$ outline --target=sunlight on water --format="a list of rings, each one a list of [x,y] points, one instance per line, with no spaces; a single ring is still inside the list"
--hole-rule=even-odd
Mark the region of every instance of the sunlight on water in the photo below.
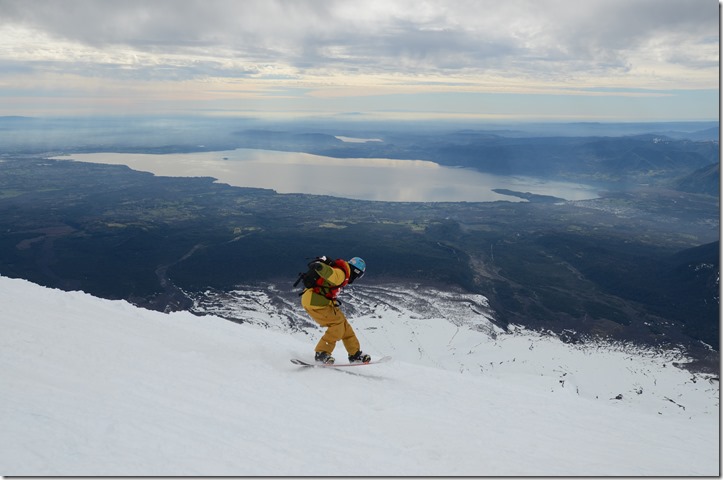
[[[481,202],[502,200],[511,201],[524,201],[520,198],[496,193],[491,189],[503,189],[553,196],[571,200],[597,198],[596,190],[590,186],[564,182],[546,181],[530,177],[512,177],[487,174],[464,168],[445,167],[431,161],[375,158],[334,158],[303,153],[248,149],[238,149],[230,151],[177,154],[143,154],[111,153],[76,154],[56,158],[95,163],[126,165],[135,170],[148,172],[162,176],[189,177],[214,177],[219,182],[235,186],[273,189],[279,193],[298,193],[324,195],[364,200],[418,202],[456,202],[460,201]]]

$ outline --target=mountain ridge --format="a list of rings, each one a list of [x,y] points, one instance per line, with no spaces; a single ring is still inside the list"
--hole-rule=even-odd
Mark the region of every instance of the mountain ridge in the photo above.
[[[474,329],[470,323],[456,325],[433,317],[417,318],[391,305],[352,319],[366,350],[376,356],[391,353],[394,361],[351,373],[300,369],[289,362],[290,357],[310,355],[320,329],[291,333],[260,325],[269,318],[268,311],[247,311],[246,318],[257,323],[236,324],[213,316],[198,317],[187,312],[163,313],[140,309],[126,302],[99,299],[86,294],[43,288],[23,280],[0,277],[3,379],[0,469],[4,475],[79,476],[414,475],[577,475],[719,475],[718,426],[718,379],[710,375],[692,374],[675,366],[686,357],[670,351],[650,354],[634,349],[566,345],[553,336],[516,329],[505,332],[479,317],[472,323],[489,326],[488,330]],[[318,445],[319,428],[323,428],[323,448]]]

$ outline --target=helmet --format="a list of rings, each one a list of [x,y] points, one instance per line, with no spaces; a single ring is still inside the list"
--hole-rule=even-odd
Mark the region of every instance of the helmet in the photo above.
[[[366,264],[364,260],[359,257],[354,257],[347,262],[350,268],[350,276],[349,283],[353,283],[353,281],[363,276],[366,268]]]

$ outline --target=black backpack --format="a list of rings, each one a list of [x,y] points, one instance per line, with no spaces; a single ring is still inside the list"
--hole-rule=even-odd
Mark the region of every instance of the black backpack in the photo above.
[[[331,266],[334,266],[335,261],[327,258],[325,255],[314,259],[307,264],[308,271],[300,273],[296,281],[292,286],[296,288],[299,283],[303,282],[304,289],[314,288],[319,286],[318,281],[320,277],[314,266],[315,263],[321,262]],[[303,291],[299,294],[302,295]]]

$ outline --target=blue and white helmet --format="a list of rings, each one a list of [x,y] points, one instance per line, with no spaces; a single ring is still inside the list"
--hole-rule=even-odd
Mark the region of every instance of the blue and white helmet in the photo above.
[[[355,280],[363,276],[366,268],[366,264],[364,260],[359,257],[354,257],[347,262],[350,268],[350,276],[349,283],[351,283]]]

